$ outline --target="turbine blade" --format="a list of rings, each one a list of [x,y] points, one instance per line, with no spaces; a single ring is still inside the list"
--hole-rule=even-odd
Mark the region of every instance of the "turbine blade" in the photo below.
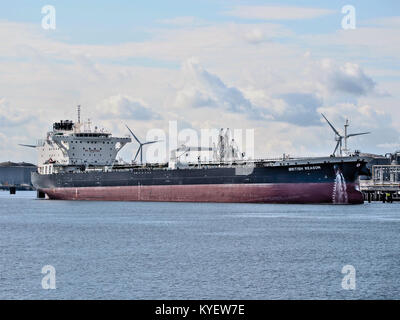
[[[335,133],[336,135],[341,136],[339,133],[329,121],[325,116],[325,115],[321,113],[321,114],[324,118]]]
[[[339,139],[333,153],[333,155],[335,155],[338,148],[340,144],[341,140],[342,139]]]
[[[142,144],[143,145],[152,144],[153,143],[160,142],[163,140],[159,140],[155,141],[149,141]]]
[[[139,140],[129,127],[126,125],[127,129],[129,130],[131,134],[140,145],[141,143]]]
[[[364,133],[360,133],[350,134],[346,136],[349,137],[350,137],[362,135],[370,134],[372,132],[362,132]]]
[[[34,145],[20,144],[18,145],[20,146],[32,148],[36,148],[36,146]]]
[[[140,151],[142,146],[141,145],[138,149],[133,161],[135,162]]]

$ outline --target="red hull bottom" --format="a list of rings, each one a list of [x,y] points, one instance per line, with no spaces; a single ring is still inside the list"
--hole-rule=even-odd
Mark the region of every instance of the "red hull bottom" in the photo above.
[[[59,188],[42,189],[50,199],[65,200],[84,200],[107,201],[152,201],[175,202],[212,202],[235,203],[282,203],[305,204],[337,203],[340,204],[359,204],[363,203],[363,198],[361,192],[357,190],[357,184],[346,184],[346,191],[338,197],[335,193],[335,187],[334,183],[294,183],[292,184],[286,183],[280,184],[233,184],[211,185],[185,185],[163,186],[133,186],[99,187]]]

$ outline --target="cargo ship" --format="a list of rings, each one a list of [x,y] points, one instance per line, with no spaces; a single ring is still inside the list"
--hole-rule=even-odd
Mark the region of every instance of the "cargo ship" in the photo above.
[[[143,163],[123,163],[116,160],[118,152],[132,140],[130,135],[123,137],[113,137],[110,132],[96,127],[92,130],[90,121],[81,124],[79,116],[77,123],[67,120],[54,123],[53,130],[47,133],[47,138],[30,147],[38,149],[38,170],[32,173],[32,183],[39,193],[50,199],[69,200],[137,201],[252,203],[319,204],[363,204],[363,197],[359,189],[359,175],[369,175],[366,165],[366,160],[356,154],[349,156],[335,156],[304,158],[293,158],[286,156],[279,159],[265,159],[255,160],[239,158],[232,156],[228,159],[224,158],[182,164],[177,157],[171,158],[169,162],[158,164]],[[140,145],[135,160],[145,144],[154,142],[141,143],[130,129],[130,132]],[[201,150],[200,147],[181,147],[173,151]],[[224,138],[221,134],[218,153],[224,146]]]

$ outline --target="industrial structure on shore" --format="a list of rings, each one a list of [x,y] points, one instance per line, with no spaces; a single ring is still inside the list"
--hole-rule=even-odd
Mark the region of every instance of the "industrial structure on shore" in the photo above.
[[[8,161],[0,163],[0,190],[33,190],[31,179],[31,173],[37,170],[37,168],[34,164],[22,162],[18,163]]]
[[[371,174],[370,179],[364,179],[360,180],[360,188],[364,196],[364,200],[369,202],[374,201],[390,202],[395,201],[400,201],[400,150],[391,154],[387,154],[384,156],[372,156],[368,164]]]

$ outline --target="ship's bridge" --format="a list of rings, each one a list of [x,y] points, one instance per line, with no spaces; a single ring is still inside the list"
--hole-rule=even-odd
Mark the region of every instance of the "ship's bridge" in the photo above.
[[[112,134],[104,129],[100,129],[96,127],[92,131],[90,119],[85,123],[75,122],[68,120],[62,120],[53,124],[53,130],[48,133],[47,138],[39,148],[39,159],[38,163],[39,167],[54,164],[62,165],[107,166],[113,165],[118,153],[127,143],[131,142],[130,136],[124,137],[112,137]]]
[[[130,137],[112,137],[111,133],[103,132],[78,132],[65,135],[54,135],[52,139],[60,148],[69,160],[68,165],[84,165],[105,166],[113,164],[119,151],[128,143],[132,141]]]

